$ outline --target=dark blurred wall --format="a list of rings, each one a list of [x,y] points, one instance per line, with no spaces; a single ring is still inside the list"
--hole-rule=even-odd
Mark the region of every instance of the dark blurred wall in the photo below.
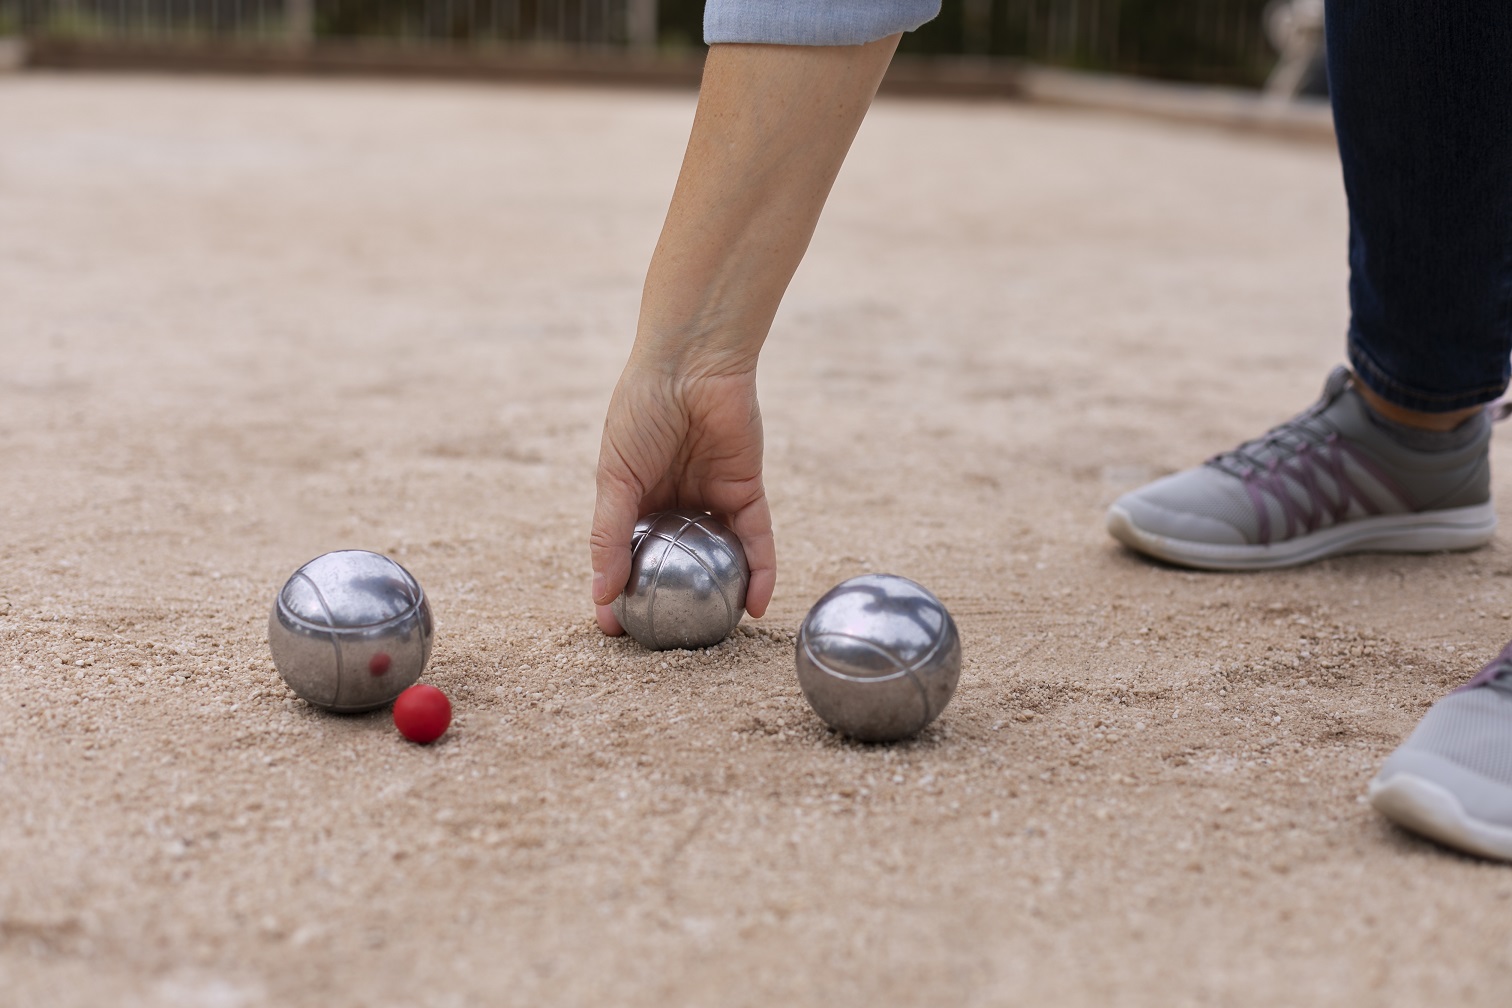
[[[1276,61],[1261,24],[1266,0],[946,0],[939,18],[905,37],[899,51],[914,55],[966,54],[1023,58],[1052,65],[1217,83],[1260,84]],[[353,38],[464,44],[550,43],[593,46],[625,44],[631,0],[313,0],[315,40]],[[58,35],[182,37],[276,35],[282,30],[287,0],[0,0],[0,27],[20,25],[31,32]],[[656,21],[661,48],[700,47],[703,0],[659,0]]]

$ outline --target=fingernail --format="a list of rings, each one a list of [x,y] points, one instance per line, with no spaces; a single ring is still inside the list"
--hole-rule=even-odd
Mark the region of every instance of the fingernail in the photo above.
[[[603,574],[596,573],[593,578],[592,587],[592,597],[596,601],[602,597],[606,591],[607,579]]]

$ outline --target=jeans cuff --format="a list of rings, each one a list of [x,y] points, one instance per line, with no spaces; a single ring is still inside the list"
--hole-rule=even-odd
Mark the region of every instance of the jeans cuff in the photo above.
[[[1508,379],[1500,378],[1494,382],[1451,393],[1425,390],[1399,381],[1373,362],[1355,335],[1351,334],[1348,341],[1347,356],[1356,377],[1372,390],[1386,400],[1405,409],[1433,413],[1452,412],[1497,400],[1508,388]]]

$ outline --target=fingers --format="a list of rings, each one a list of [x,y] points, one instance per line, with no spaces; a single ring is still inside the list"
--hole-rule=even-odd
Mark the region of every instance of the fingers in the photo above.
[[[637,485],[623,474],[623,468],[612,449],[606,444],[601,454],[595,510],[590,537],[590,554],[593,576],[591,593],[596,606],[606,606],[619,595],[628,579],[631,559],[630,543],[638,513],[641,493]]]
[[[595,616],[598,626],[606,636],[615,637],[623,635],[624,631],[611,607],[606,605],[596,605],[595,610]]]
[[[753,571],[747,588],[746,611],[753,618],[761,618],[765,613],[774,591],[776,580],[775,566]]]
[[[739,538],[745,551],[750,574],[746,595],[745,609],[752,618],[763,617],[774,591],[776,580],[776,552],[769,507],[763,491],[753,502],[731,517],[731,528]]]

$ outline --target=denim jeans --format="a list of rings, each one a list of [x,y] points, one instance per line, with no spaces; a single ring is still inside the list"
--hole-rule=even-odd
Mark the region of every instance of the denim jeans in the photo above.
[[[1507,389],[1512,348],[1512,0],[1328,0],[1326,21],[1329,79],[1349,210],[1350,303],[1349,360],[1362,381],[1391,402],[1410,409],[1444,412],[1490,401]]]

